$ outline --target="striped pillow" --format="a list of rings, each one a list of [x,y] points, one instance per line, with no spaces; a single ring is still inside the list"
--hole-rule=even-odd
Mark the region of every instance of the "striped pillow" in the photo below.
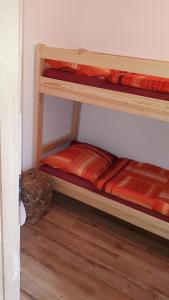
[[[160,213],[164,215],[169,216],[169,170],[164,169],[159,167],[144,163],[133,161],[126,159],[119,159],[109,170],[106,174],[101,177],[96,183],[95,181],[95,186],[98,190],[102,190],[109,194],[111,194],[119,197],[130,202],[134,203]]]
[[[72,72],[76,72],[77,74],[84,75],[91,77],[100,77],[105,79],[108,78],[111,74],[111,70],[106,68],[94,67],[96,66],[83,65],[69,62],[53,60],[51,59],[45,59],[45,64],[47,68],[65,71]]]
[[[69,62],[60,61],[48,59],[45,59],[45,64],[47,68],[53,69],[66,71],[71,72],[76,72],[78,68],[78,64]]]
[[[97,147],[88,144],[82,143],[74,143],[66,149],[48,157],[44,161],[44,163],[54,168],[58,168],[66,172],[74,174],[89,181],[93,183],[104,173],[105,173],[115,160],[115,156],[112,155],[108,152]]]
[[[83,65],[79,65],[79,67],[77,71],[77,74],[84,75],[91,77],[97,77],[101,78],[106,79],[110,76],[111,72],[111,70],[106,68],[102,68],[93,66]]]
[[[142,89],[154,91],[161,92],[169,93],[169,79],[160,77],[147,75],[143,74],[131,73],[123,71],[117,70],[111,70],[111,74],[107,80],[113,83],[120,84],[126,86],[134,87]]]

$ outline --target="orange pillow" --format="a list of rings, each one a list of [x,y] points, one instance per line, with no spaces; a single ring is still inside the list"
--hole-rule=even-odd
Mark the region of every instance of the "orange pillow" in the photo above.
[[[111,73],[111,70],[109,69],[96,67],[92,66],[84,65],[79,65],[79,67],[77,71],[78,74],[85,75],[92,77],[100,77],[105,79],[109,77]]]
[[[76,72],[78,68],[78,64],[69,62],[61,61],[53,60],[49,59],[45,59],[45,63],[47,68],[57,69],[71,72]]]
[[[84,65],[79,65],[75,63],[73,63],[62,61],[53,60],[49,59],[45,59],[45,63],[47,68],[50,68],[54,69],[67,71],[72,72],[76,72],[81,75],[86,75],[91,77],[95,77],[108,78],[111,74],[111,70],[92,66]]]
[[[113,82],[111,83],[122,84],[121,81],[121,80],[124,76],[125,75],[132,74],[130,73],[125,71],[115,70],[111,70],[110,75],[108,79],[108,81]]]
[[[144,74],[132,73],[124,71],[116,70],[111,70],[111,73],[108,79],[108,81],[126,86],[134,87],[147,90],[162,92],[169,93],[169,79],[156,76],[146,75]]]
[[[66,149],[48,157],[44,161],[44,163],[54,168],[58,168],[66,172],[74,174],[89,181],[93,183],[105,172],[106,172],[113,162],[114,160],[114,156],[107,152],[99,148],[95,147],[91,145],[80,143],[75,143],[70,146]]]

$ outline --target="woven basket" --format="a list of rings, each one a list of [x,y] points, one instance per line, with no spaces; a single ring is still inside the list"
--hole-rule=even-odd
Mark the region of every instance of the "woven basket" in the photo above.
[[[37,222],[40,218],[50,210],[52,199],[52,181],[51,176],[41,171],[33,169],[27,171],[22,173],[22,178],[21,182],[22,186],[22,200],[24,204],[26,210],[27,216],[27,222],[31,224],[33,224]]]

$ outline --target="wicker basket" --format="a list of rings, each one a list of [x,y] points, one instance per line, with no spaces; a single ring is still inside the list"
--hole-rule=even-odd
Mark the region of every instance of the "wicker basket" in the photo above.
[[[31,224],[33,224],[37,222],[40,218],[50,210],[52,199],[52,181],[51,176],[41,171],[33,169],[27,171],[22,173],[22,200],[24,204],[26,210],[27,216],[27,222]]]

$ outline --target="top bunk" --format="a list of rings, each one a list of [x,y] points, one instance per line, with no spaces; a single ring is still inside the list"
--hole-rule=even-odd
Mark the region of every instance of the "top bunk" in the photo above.
[[[124,86],[117,84],[111,84],[102,80],[99,78],[94,78],[62,71],[46,70],[45,67],[45,63],[46,59],[51,60],[62,61],[82,65],[119,70],[160,77],[168,80],[168,88],[169,86],[169,62],[146,59],[91,52],[84,50],[73,50],[48,47],[39,43],[36,48],[36,88],[37,96],[41,94],[56,96],[81,103],[85,103],[98,106],[142,116],[169,122],[169,92],[163,91],[162,92],[143,89],[135,87]]]

